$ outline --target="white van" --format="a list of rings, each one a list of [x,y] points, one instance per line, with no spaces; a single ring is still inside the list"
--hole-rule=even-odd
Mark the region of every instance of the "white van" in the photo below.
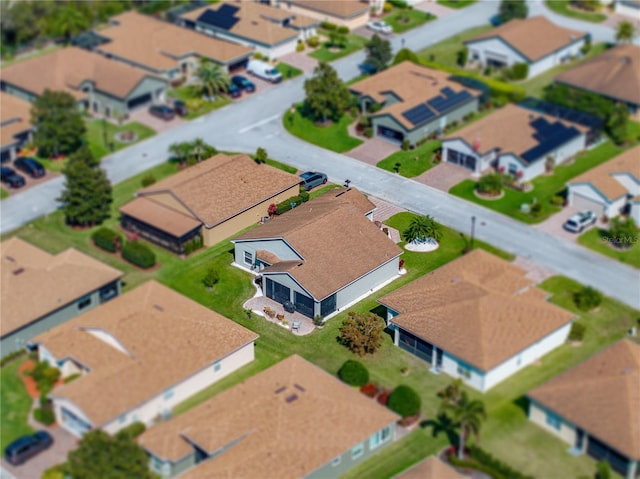
[[[254,75],[258,77],[269,81],[273,83],[278,83],[282,80],[282,76],[280,72],[268,63],[258,60],[249,60],[246,70],[248,74],[249,73]]]

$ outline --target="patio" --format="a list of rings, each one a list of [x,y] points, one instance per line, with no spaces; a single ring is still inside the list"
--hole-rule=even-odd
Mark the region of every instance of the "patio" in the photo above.
[[[247,301],[244,305],[244,309],[249,309],[254,313],[262,317],[266,320],[272,323],[277,324],[281,327],[290,330],[293,334],[302,336],[307,335],[314,331],[315,327],[312,320],[298,312],[290,313],[285,311],[283,305],[261,294],[261,292],[257,292],[255,296]],[[294,321],[299,321],[300,327],[296,330],[292,329]],[[271,318],[265,311],[270,311],[273,315]],[[284,325],[285,320],[288,324]]]

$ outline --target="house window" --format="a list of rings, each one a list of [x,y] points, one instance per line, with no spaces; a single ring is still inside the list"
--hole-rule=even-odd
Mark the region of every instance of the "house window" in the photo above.
[[[392,426],[388,426],[386,427],[380,431],[381,437],[381,442],[385,442],[391,438],[392,430]]]
[[[351,455],[352,459],[356,459],[360,457],[364,454],[364,443],[361,443],[352,448]]]
[[[86,296],[79,301],[78,304],[78,309],[81,310],[82,310],[91,305],[92,301],[92,299],[90,295],[88,296]]]
[[[334,467],[340,464],[341,462],[341,456],[338,456],[332,460],[331,465]]]
[[[457,369],[457,373],[461,376],[467,379],[471,379],[471,369],[467,366],[461,363],[458,363]]]
[[[153,470],[157,472],[161,472],[164,465],[164,461],[161,460],[155,456],[151,456],[151,466]]]
[[[253,256],[251,252],[245,251],[244,254],[244,260],[245,264],[252,265],[253,263]]]
[[[508,167],[508,171],[509,175],[516,177],[518,170],[518,168],[516,164],[510,163]]]
[[[126,414],[122,414],[119,418],[119,423],[121,424],[126,422],[127,416]]]
[[[221,364],[219,362],[215,362],[217,363],[214,363],[214,372],[218,373],[221,369]]]
[[[172,398],[174,394],[174,392],[172,388],[165,390],[163,397],[164,397],[164,400],[168,400]]]
[[[558,431],[561,429],[561,420],[559,416],[551,412],[547,411],[546,416],[546,424],[552,428]]]

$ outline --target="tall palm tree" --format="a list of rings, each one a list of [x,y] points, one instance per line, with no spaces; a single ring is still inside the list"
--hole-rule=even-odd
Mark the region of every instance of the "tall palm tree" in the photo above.
[[[440,230],[440,227],[436,221],[429,215],[419,216],[413,218],[408,228],[403,233],[404,238],[408,243],[415,242],[423,242],[430,238],[437,241],[441,238],[442,234]]]
[[[60,8],[53,16],[51,20],[51,30],[54,35],[64,37],[66,42],[69,43],[71,37],[89,28],[90,22],[86,15],[80,10],[71,6],[65,6],[67,7]]]
[[[226,72],[218,65],[207,61],[202,61],[196,73],[196,77],[198,78],[201,87],[208,97],[212,97],[219,93],[224,92],[230,83],[230,79]]]
[[[192,150],[195,155],[198,162],[202,161],[202,157],[206,150],[207,145],[202,138],[196,138],[191,144]]]
[[[617,25],[616,36],[616,41],[624,43],[631,43],[636,35],[636,30],[634,25],[629,21],[622,21]]]
[[[458,458],[463,459],[464,446],[468,438],[473,434],[477,439],[479,436],[482,422],[487,416],[483,402],[479,400],[470,400],[466,392],[462,391],[458,403],[449,403],[443,404],[443,410],[450,413],[452,420],[456,423],[459,428]]]
[[[174,143],[169,146],[169,152],[181,163],[185,163],[189,157],[193,154],[193,147],[191,143],[187,142],[180,142],[178,143]]]

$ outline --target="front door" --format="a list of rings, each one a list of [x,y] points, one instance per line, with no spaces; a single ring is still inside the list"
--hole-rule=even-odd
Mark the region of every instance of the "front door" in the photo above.
[[[585,435],[583,430],[579,428],[576,429],[576,434],[575,447],[576,449],[581,451],[583,449],[584,445]]]
[[[436,368],[440,369],[442,368],[443,360],[443,350],[436,348]]]

